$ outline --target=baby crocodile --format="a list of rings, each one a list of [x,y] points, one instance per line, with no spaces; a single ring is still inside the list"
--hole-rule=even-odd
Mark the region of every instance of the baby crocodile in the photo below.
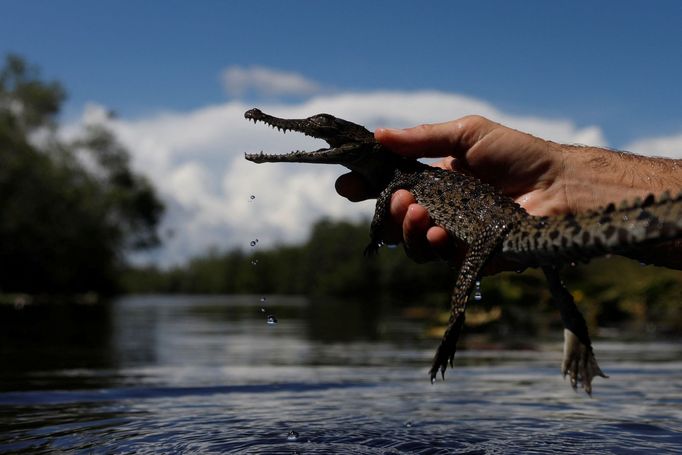
[[[418,203],[427,209],[433,223],[442,227],[452,236],[467,245],[466,252],[457,277],[451,299],[451,314],[448,326],[434,357],[430,372],[432,383],[439,371],[443,377],[449,362],[452,367],[458,339],[464,323],[466,304],[486,262],[499,258],[511,260],[523,267],[541,267],[548,281],[553,299],[559,310],[564,327],[564,352],[561,370],[564,376],[568,375],[573,389],[580,385],[590,394],[594,376],[606,377],[597,364],[585,321],[559,277],[558,269],[562,264],[586,260],[609,253],[627,255],[634,247],[650,242],[659,242],[682,237],[682,193],[673,198],[668,193],[656,198],[652,195],[631,204],[609,205],[602,209],[581,214],[552,217],[531,216],[518,204],[492,187],[471,176],[430,166],[415,160],[394,154],[375,140],[373,133],[362,126],[327,114],[319,114],[303,119],[282,119],[268,115],[257,109],[245,112],[245,118],[262,122],[285,132],[291,130],[325,140],[330,147],[311,152],[299,151],[278,155],[260,154],[246,154],[245,159],[256,163],[281,162],[340,164],[363,176],[377,200],[366,254],[375,253],[381,244],[383,226],[389,217],[389,207],[392,194],[401,188],[410,191]]]

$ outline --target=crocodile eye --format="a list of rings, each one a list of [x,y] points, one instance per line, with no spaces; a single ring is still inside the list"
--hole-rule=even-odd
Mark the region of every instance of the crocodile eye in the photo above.
[[[313,121],[320,126],[329,126],[333,125],[335,119],[333,116],[326,114],[319,114],[312,117]]]

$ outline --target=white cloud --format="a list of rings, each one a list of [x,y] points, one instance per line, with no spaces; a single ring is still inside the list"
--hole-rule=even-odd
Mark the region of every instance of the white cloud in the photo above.
[[[349,119],[373,129],[379,126],[407,127],[425,123],[443,122],[472,114],[482,115],[513,128],[528,132],[541,137],[563,143],[576,143],[600,146],[606,145],[606,141],[600,128],[596,126],[580,128],[569,120],[551,119],[529,116],[516,116],[504,113],[489,103],[474,98],[456,94],[434,91],[399,92],[395,91],[377,91],[368,93],[349,93],[324,96],[318,96],[292,109],[300,116],[308,116],[315,112],[326,112]]]
[[[649,156],[655,156],[682,159],[682,134],[667,136],[662,137],[646,138],[635,141],[628,145],[625,149],[636,153]]]
[[[334,179],[346,171],[338,166],[250,163],[243,159],[244,152],[285,152],[295,149],[317,149],[321,142],[296,133],[281,134],[261,124],[255,125],[243,119],[243,113],[250,107],[237,100],[188,112],[167,112],[135,120],[107,118],[104,110],[91,106],[86,109],[81,124],[93,118],[107,123],[132,153],[134,167],[150,177],[168,204],[168,213],[164,227],[175,233],[153,257],[163,264],[178,263],[213,246],[223,249],[248,246],[251,240],[259,238],[258,247],[267,247],[277,243],[302,241],[307,236],[311,223],[323,216],[346,218],[371,217],[373,201],[354,204],[338,196],[334,189]],[[381,126],[405,127],[428,122],[440,122],[475,113],[542,137],[561,142],[606,145],[601,130],[595,126],[580,128],[570,121],[514,116],[504,113],[488,103],[461,95],[431,91],[413,92],[378,91],[366,93],[341,93],[316,96],[296,104],[265,103],[258,106],[266,112],[283,117],[300,118],[324,111],[365,125],[371,129]]]
[[[231,66],[222,72],[222,80],[225,91],[230,96],[239,97],[251,92],[261,95],[271,96],[292,95],[299,95],[308,96],[320,92],[323,88],[316,82],[306,78],[298,73],[281,71],[256,66],[250,67]]]

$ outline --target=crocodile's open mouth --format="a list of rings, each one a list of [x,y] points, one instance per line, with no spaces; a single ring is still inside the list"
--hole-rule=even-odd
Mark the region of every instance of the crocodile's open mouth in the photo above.
[[[256,123],[261,122],[284,133],[288,131],[295,131],[306,135],[307,136],[325,140],[329,142],[327,135],[324,133],[324,129],[330,127],[324,124],[325,118],[324,114],[305,119],[284,119],[265,114],[261,110],[254,108],[245,112],[244,117],[249,120],[253,120]],[[331,163],[335,162],[335,157],[346,153],[355,146],[351,144],[335,147],[323,148],[313,151],[300,151],[298,150],[282,154],[267,154],[263,152],[251,154],[245,154],[245,158],[250,161],[257,163],[274,162],[303,162],[314,163],[318,162],[327,163]]]

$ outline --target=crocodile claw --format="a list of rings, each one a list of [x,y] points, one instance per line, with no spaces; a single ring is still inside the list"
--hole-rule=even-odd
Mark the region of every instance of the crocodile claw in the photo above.
[[[587,394],[591,396],[592,388],[591,384],[594,377],[599,376],[605,378],[609,378],[602,371],[598,365],[591,348],[586,346],[579,341],[578,337],[569,330],[565,328],[564,333],[564,352],[561,370],[564,377],[568,376],[572,387],[575,391],[579,386],[583,388]]]
[[[429,374],[431,382],[434,383],[436,379],[439,372],[440,372],[442,380],[444,380],[445,372],[448,366],[448,355],[444,353],[446,349],[442,343],[437,350],[431,367],[429,371]]]
[[[380,244],[376,243],[377,242],[371,241],[365,248],[363,254],[367,257],[376,255],[378,251]]]
[[[434,383],[439,371],[444,381],[444,376],[449,364],[452,368],[457,346],[457,342],[463,326],[464,320],[464,313],[460,313],[454,320],[451,320],[450,324],[446,330],[434,357],[431,368],[429,372],[431,382]]]

